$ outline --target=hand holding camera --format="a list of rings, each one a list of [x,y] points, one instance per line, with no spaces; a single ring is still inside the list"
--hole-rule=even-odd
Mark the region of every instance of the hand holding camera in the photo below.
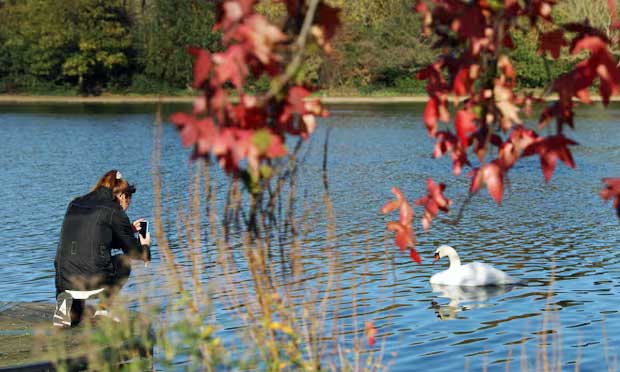
[[[137,220],[133,223],[134,227],[138,233],[138,237],[142,246],[145,250],[145,255],[144,259],[145,263],[145,267],[148,266],[148,262],[150,262],[151,258],[150,246],[151,240],[150,241],[149,222],[142,218]]]

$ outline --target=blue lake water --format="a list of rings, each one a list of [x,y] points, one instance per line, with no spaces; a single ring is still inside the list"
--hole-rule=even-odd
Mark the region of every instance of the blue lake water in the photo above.
[[[576,362],[586,371],[617,369],[620,350],[620,251],[620,222],[611,207],[598,197],[602,177],[620,176],[620,132],[618,128],[619,106],[589,108],[578,112],[577,129],[568,135],[582,144],[572,149],[578,166],[574,171],[559,163],[550,184],[544,182],[537,158],[521,161],[510,173],[510,181],[502,206],[497,206],[484,190],[473,198],[457,227],[436,222],[426,234],[416,219],[418,249],[424,260],[420,266],[398,251],[385,231],[385,222],[397,217],[378,214],[379,207],[392,198],[390,187],[397,186],[412,200],[423,195],[427,177],[449,184],[446,194],[459,207],[466,196],[469,178],[452,176],[449,158],[431,159],[432,146],[421,121],[423,105],[332,106],[332,115],[321,122],[300,173],[300,203],[319,203],[322,197],[321,152],[326,127],[331,127],[328,167],[330,188],[336,219],[336,246],[342,257],[343,308],[337,316],[347,318],[356,314],[360,321],[373,321],[379,332],[377,347],[386,349],[384,360],[394,370],[426,369],[435,371],[474,370],[536,369],[537,354],[544,348],[558,347],[563,369],[573,369]],[[0,201],[0,242],[4,253],[0,257],[0,293],[3,301],[52,301],[54,290],[53,262],[60,225],[68,201],[87,192],[105,171],[116,167],[139,188],[128,213],[133,218],[154,216],[154,199],[151,175],[155,107],[147,105],[0,105]],[[434,248],[442,243],[456,247],[463,262],[485,261],[527,282],[527,287],[475,291],[433,290],[428,280],[434,272],[447,268],[447,260],[431,266]],[[188,150],[182,148],[174,127],[163,126],[161,167],[164,189],[164,208],[173,211],[187,196],[192,171]],[[126,292],[130,295],[142,283],[158,280],[154,273],[162,262],[155,246],[152,268],[135,267]],[[326,244],[323,224],[309,230],[308,251]],[[223,319],[224,327],[234,328],[234,321]],[[209,269],[203,271],[204,282],[211,280]],[[165,106],[168,113],[186,106]],[[314,256],[316,266],[324,265],[319,254]],[[351,293],[358,308],[352,311]],[[549,333],[543,343],[540,333]]]

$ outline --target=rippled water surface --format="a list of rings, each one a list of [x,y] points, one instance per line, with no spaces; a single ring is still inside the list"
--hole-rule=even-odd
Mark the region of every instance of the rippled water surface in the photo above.
[[[422,105],[394,105],[386,106],[332,107],[332,116],[324,120],[311,144],[301,172],[300,194],[306,205],[322,201],[321,152],[326,126],[331,128],[328,164],[330,190],[336,214],[336,243],[342,258],[343,310],[339,316],[351,318],[354,292],[359,321],[372,320],[379,331],[379,346],[387,351],[384,360],[395,370],[452,371],[466,369],[535,369],[538,351],[559,346],[563,368],[572,370],[577,362],[582,370],[617,369],[620,340],[620,259],[617,246],[620,235],[620,224],[612,209],[597,196],[603,176],[620,176],[620,107],[579,111],[577,130],[569,135],[582,144],[572,151],[578,165],[576,171],[559,164],[550,184],[544,183],[537,158],[526,159],[513,169],[503,205],[496,206],[484,191],[472,199],[457,227],[435,222],[429,233],[418,233],[418,248],[425,261],[419,266],[393,247],[384,223],[395,216],[381,216],[377,210],[391,197],[390,188],[397,185],[411,200],[423,194],[427,177],[450,184],[446,193],[459,207],[465,199],[468,179],[451,175],[450,159],[430,160],[431,146],[421,122]],[[67,203],[76,196],[86,193],[106,170],[117,167],[139,190],[129,211],[130,217],[154,216],[151,176],[154,106],[109,105],[0,105],[0,201],[0,240],[3,252],[0,256],[0,294],[5,301],[53,301],[53,260],[60,226]],[[485,261],[527,282],[524,287],[484,289],[432,288],[428,280],[434,272],[447,268],[447,262],[431,265],[433,251],[438,244],[449,244],[457,248],[463,262]],[[166,208],[187,197],[190,169],[189,152],[181,147],[174,128],[165,125],[162,140],[163,149],[162,168]],[[312,248],[326,245],[322,225],[310,230],[307,250],[317,266],[322,264],[320,255],[312,255]],[[136,266],[126,293],[135,291],[136,283],[155,280],[154,270]],[[153,267],[160,265],[160,258],[155,248]],[[210,270],[205,270],[203,280],[208,283]],[[165,107],[168,113],[184,107]]]

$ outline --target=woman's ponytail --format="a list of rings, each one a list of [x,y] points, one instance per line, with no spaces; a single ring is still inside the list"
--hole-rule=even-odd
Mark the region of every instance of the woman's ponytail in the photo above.
[[[103,175],[99,180],[95,186],[92,191],[94,191],[102,187],[105,187],[111,189],[114,196],[124,194],[130,197],[136,190],[134,186],[129,184],[123,177],[120,171],[116,170],[110,170]]]

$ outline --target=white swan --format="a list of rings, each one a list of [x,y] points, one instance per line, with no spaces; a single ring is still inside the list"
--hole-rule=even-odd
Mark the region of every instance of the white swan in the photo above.
[[[446,270],[435,274],[430,278],[430,283],[435,284],[463,286],[476,286],[497,285],[516,284],[520,281],[518,281],[502,271],[484,263],[474,262],[462,266],[459,257],[455,249],[446,245],[442,245],[435,250],[434,262],[443,257],[448,256],[450,263],[450,267]]]

